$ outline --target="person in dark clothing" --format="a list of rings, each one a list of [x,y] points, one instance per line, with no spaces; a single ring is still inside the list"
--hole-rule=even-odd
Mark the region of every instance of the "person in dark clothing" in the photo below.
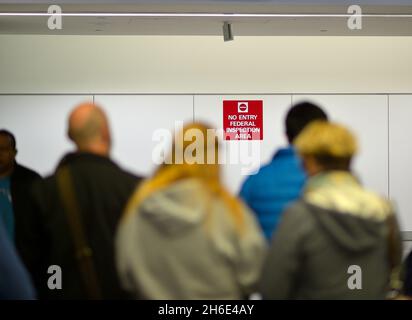
[[[109,157],[111,142],[107,118],[100,107],[87,103],[79,106],[71,113],[69,120],[69,136],[77,146],[77,152],[67,154],[60,162],[54,174],[34,185],[31,203],[33,209],[31,219],[36,228],[27,233],[27,241],[31,246],[31,253],[27,260],[41,298],[62,299],[119,299],[128,297],[120,286],[114,262],[114,236],[119,219],[128,200],[140,179],[135,176],[120,169]],[[49,285],[51,275],[46,272],[51,264],[61,267],[61,289],[50,290]],[[73,217],[79,217],[79,226],[73,227]],[[90,278],[93,278],[93,292],[90,291]],[[84,237],[84,241],[79,248],[78,240]],[[63,180],[63,171],[66,175]]]
[[[29,275],[27,271],[24,267],[21,261],[8,237],[2,222],[0,220],[0,300],[30,300],[35,299],[35,292]]]
[[[22,243],[22,236],[29,227],[26,217],[28,209],[27,204],[31,186],[33,182],[41,178],[39,174],[17,163],[15,158],[17,154],[16,140],[13,134],[7,130],[2,129],[0,132],[0,216],[7,234],[11,242],[16,245],[18,252],[24,254],[25,249]]]

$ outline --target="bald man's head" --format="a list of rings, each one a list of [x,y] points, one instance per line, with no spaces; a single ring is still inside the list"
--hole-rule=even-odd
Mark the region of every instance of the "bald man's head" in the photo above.
[[[98,106],[92,103],[84,103],[77,106],[70,115],[69,120],[69,126],[68,133],[69,137],[76,145],[80,151],[88,151],[108,155],[110,149],[111,143],[108,121],[104,111]]]

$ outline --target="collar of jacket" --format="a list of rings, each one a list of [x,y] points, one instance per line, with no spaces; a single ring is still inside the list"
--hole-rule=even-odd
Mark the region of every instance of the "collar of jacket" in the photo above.
[[[304,191],[306,193],[314,191],[317,189],[325,187],[337,187],[347,185],[345,186],[351,185],[355,186],[359,186],[360,184],[359,180],[351,173],[347,171],[341,171],[333,170],[319,173],[309,178]]]
[[[24,175],[24,172],[26,168],[20,165],[15,161],[14,160],[14,165],[13,170],[10,176],[9,176],[11,180],[15,180],[15,179],[19,178]]]
[[[88,152],[73,152],[65,155],[60,162],[58,166],[59,167],[66,165],[72,164],[76,162],[101,162],[106,163],[112,165],[116,165],[109,157],[103,156]]]
[[[297,154],[293,146],[289,145],[288,147],[281,148],[274,154],[273,159],[281,157],[295,157]]]
[[[336,212],[346,213],[363,218],[368,218],[380,221],[385,220],[393,211],[392,204],[383,197],[367,189],[362,187],[358,179],[349,172],[345,171],[330,171],[315,175],[308,180],[304,193],[304,200],[309,203],[322,208]]]

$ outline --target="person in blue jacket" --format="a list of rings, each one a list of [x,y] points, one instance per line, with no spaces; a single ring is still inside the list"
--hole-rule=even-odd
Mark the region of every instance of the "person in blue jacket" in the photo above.
[[[0,300],[30,300],[35,299],[35,292],[32,285],[31,280],[28,274],[16,252],[8,236],[5,227],[0,220]]]
[[[290,146],[279,149],[275,154],[270,163],[260,168],[257,174],[249,176],[244,183],[240,192],[240,196],[255,213],[266,239],[270,241],[275,230],[279,222],[282,213],[288,205],[299,197],[306,179],[306,175],[299,159],[293,147],[293,142],[306,125],[315,120],[323,120],[327,121],[327,114],[318,106],[309,102],[301,102],[291,107],[286,116],[285,123],[286,135]]]

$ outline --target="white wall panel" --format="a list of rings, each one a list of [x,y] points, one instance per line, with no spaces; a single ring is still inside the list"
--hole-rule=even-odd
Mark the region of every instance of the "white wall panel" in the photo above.
[[[151,173],[156,166],[152,160],[152,154],[154,147],[159,143],[153,140],[153,133],[158,129],[167,129],[174,133],[175,121],[185,122],[193,120],[193,96],[187,95],[160,95],[156,96],[148,95],[96,95],[95,102],[99,104],[107,111],[110,121],[113,139],[113,145],[112,156],[123,167],[136,173],[147,176]]]
[[[390,196],[395,202],[398,208],[402,227],[406,231],[412,231],[412,144],[411,140],[412,134],[412,128],[411,124],[412,114],[412,95],[401,95],[397,96],[390,96],[389,125],[389,152],[390,156],[389,160],[390,166]]]
[[[67,119],[71,109],[78,103],[86,101],[92,101],[92,96],[60,95],[51,96],[37,95],[24,95],[20,96],[8,95],[0,96],[0,128],[7,129],[14,133],[16,137],[18,150],[17,161],[36,170],[43,175],[51,173],[55,168],[64,153],[73,149],[74,147],[67,137]]]

